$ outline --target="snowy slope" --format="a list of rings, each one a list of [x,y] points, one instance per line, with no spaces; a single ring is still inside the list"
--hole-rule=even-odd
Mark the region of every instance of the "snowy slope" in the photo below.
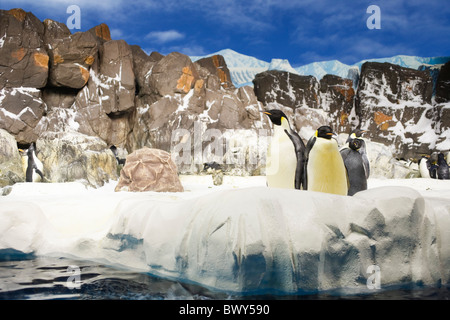
[[[364,62],[387,62],[409,68],[416,69],[424,65],[429,66],[440,65],[450,61],[450,57],[423,57],[399,55],[398,56],[374,59],[363,60],[352,65],[348,65],[336,60],[316,62],[294,68],[292,67],[287,59],[274,59],[269,63],[250,56],[244,55],[230,49],[227,49],[205,56],[190,58],[194,61],[204,57],[208,57],[217,54],[223,55],[231,74],[232,81],[236,87],[247,85],[253,85],[252,80],[256,74],[268,70],[276,70],[287,71],[301,75],[310,75],[314,76],[319,80],[326,74],[331,74],[346,78],[348,77],[349,71],[352,67],[356,67],[360,68]]]
[[[13,253],[34,254],[39,256],[66,257],[95,261],[108,265],[155,274],[166,278],[195,283],[221,291],[263,293],[271,292],[290,293],[330,290],[361,292],[366,291],[367,268],[375,264],[380,268],[382,287],[411,282],[427,285],[450,282],[450,210],[449,202],[450,188],[445,181],[431,179],[369,180],[369,190],[352,197],[331,195],[314,192],[266,188],[264,177],[225,177],[224,186],[214,187],[210,176],[181,176],[184,193],[140,193],[114,192],[115,181],[99,189],[87,189],[80,183],[56,184],[15,184],[10,195],[0,197],[0,257]]]

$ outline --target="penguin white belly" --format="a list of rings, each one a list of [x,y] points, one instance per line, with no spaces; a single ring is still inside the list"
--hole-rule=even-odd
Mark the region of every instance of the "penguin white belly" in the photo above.
[[[33,155],[34,161],[36,166],[39,171],[43,173],[43,165],[41,161],[34,155],[34,157]],[[33,170],[33,182],[41,182],[42,180],[41,176],[38,174],[36,170]]]
[[[419,171],[422,178],[431,178],[429,170],[428,171],[426,160],[421,159],[419,166]]]
[[[277,188],[286,188],[295,189],[295,176],[297,163],[297,159],[294,146],[292,142],[284,131],[276,130],[269,146],[266,161],[266,178],[268,187]]]
[[[347,195],[348,191],[347,175],[343,160],[335,140],[317,139],[309,154],[309,158],[307,168],[307,176],[308,190],[343,195]]]

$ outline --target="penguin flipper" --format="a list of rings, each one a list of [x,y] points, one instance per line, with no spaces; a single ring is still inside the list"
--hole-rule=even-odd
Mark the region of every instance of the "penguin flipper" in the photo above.
[[[304,190],[307,190],[308,183],[307,170],[308,163],[309,159],[309,154],[316,141],[316,137],[314,136],[312,136],[307,143],[305,149],[304,156],[304,160],[303,179],[303,184]]]
[[[44,179],[44,176],[42,172],[36,167],[35,170],[37,174],[39,174],[43,182]]]
[[[302,188],[304,172],[305,152],[306,147],[305,146],[303,141],[299,135],[294,131],[292,130],[289,131],[285,129],[285,132],[288,136],[294,145],[294,148],[296,153],[297,163],[295,177],[295,189],[299,189],[300,190]],[[303,186],[303,189],[305,189],[305,186]]]

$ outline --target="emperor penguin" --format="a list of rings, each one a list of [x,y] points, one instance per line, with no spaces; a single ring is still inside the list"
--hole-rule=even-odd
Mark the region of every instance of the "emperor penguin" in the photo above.
[[[367,190],[367,182],[366,171],[362,155],[359,151],[362,146],[364,142],[362,139],[356,138],[349,141],[349,148],[343,148],[340,152],[344,162],[344,165],[347,171],[349,185],[348,194],[349,196],[353,196],[355,194],[360,191]]]
[[[22,161],[24,166],[26,178],[26,182],[39,182],[44,180],[43,171],[43,165],[41,161],[36,157],[34,144],[33,142],[27,150],[18,149],[23,152],[22,157]]]
[[[439,153],[438,156],[437,167],[437,178],[441,180],[449,180],[450,178],[449,167],[447,162],[443,153]]]
[[[348,181],[347,174],[343,159],[339,151],[338,144],[334,138],[336,135],[329,126],[321,126],[309,140],[306,146],[305,182],[307,190],[342,195],[348,195]]]
[[[370,164],[367,153],[365,140],[362,138],[363,134],[367,132],[364,130],[358,129],[354,129],[349,135],[348,139],[347,139],[345,148],[351,148],[350,146],[351,142],[355,139],[360,139],[360,142],[357,144],[361,144],[360,148],[357,151],[361,154],[364,167],[366,176],[366,179],[368,179],[370,175]]]
[[[280,110],[273,109],[268,111],[263,111],[264,114],[268,115],[271,121],[274,125],[274,131],[267,151],[266,172],[267,186],[275,188],[304,189],[303,185],[304,167],[304,160],[305,144],[298,134],[291,128],[289,121],[285,113]]]

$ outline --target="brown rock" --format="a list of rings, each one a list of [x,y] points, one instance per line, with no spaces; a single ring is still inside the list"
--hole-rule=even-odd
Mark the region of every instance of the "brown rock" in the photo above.
[[[114,191],[147,192],[145,191],[164,192],[183,192],[184,189],[179,179],[176,166],[169,153],[158,149],[152,149],[146,147],[135,151],[127,156],[125,165],[121,171],[119,182]]]
[[[26,12],[21,9],[12,9],[8,11],[0,10],[0,33],[2,36],[2,45],[0,49],[0,88],[24,87],[41,88],[46,85],[48,76],[48,56],[44,46],[43,38],[44,32],[44,25],[32,13]]]
[[[153,68],[150,78],[149,84],[155,94],[162,96],[173,94],[174,92],[179,93],[186,93],[195,86],[195,81],[199,79],[199,76],[195,67],[189,57],[180,53],[174,52],[161,59]]]
[[[87,82],[89,78],[89,70],[94,61],[98,51],[97,42],[92,34],[88,32],[78,32],[72,35],[67,36],[63,38],[55,38],[60,35],[64,36],[66,33],[62,32],[49,39],[47,45],[50,57],[50,66],[49,81],[52,86],[59,87],[64,87],[76,89],[82,88]],[[50,23],[46,23],[46,30],[52,26],[51,30],[59,28]]]
[[[227,88],[233,88],[234,86],[231,80],[230,72],[226,64],[225,58],[221,55],[216,55],[209,57],[198,60],[196,63],[202,67],[206,68],[211,74],[216,75],[219,79],[222,87]]]

